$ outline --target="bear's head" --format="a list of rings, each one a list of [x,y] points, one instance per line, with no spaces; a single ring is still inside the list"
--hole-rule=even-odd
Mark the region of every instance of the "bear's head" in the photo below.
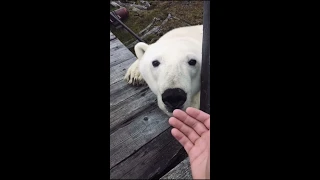
[[[193,99],[199,93],[200,89],[201,62],[202,62],[202,43],[190,38],[176,38],[173,40],[159,41],[151,45],[141,42],[135,46],[135,52],[139,61],[139,71],[153,93],[156,94],[159,108],[163,110],[167,115],[171,116],[174,109],[180,109],[184,110],[188,107],[192,107],[197,106]]]

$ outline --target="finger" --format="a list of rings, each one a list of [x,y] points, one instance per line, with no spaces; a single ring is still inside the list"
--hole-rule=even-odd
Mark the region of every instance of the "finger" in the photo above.
[[[209,129],[210,129],[210,115],[206,113],[195,108],[189,107],[186,109],[186,113],[195,119],[201,122]]]
[[[178,142],[183,146],[187,153],[189,153],[189,152],[192,148],[194,145],[192,143],[182,132],[175,128],[174,127],[171,131],[171,133]]]
[[[174,117],[171,117],[169,120],[169,124],[180,131],[181,132],[193,143],[195,143],[195,141],[199,138],[201,137],[193,130],[193,129],[186,125],[182,122]]]
[[[201,136],[204,132],[208,131],[208,130],[202,122],[198,121],[187,114],[181,110],[177,109],[173,111],[173,116],[187,125],[193,129],[194,129],[197,134]]]

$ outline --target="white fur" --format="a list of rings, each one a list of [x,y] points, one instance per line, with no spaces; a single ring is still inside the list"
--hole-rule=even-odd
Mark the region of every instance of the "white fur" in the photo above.
[[[178,28],[168,32],[155,43],[150,45],[140,42],[135,47],[135,52],[138,58],[129,68],[125,77],[129,84],[143,84],[146,82],[153,93],[157,95],[158,103],[159,108],[163,110],[167,115],[171,116],[172,114],[166,109],[161,96],[164,91],[169,88],[179,88],[183,90],[187,93],[187,99],[183,106],[183,111],[188,107],[192,107],[199,108],[200,104],[200,80],[202,56],[202,44],[203,28],[202,24],[197,26],[193,26]],[[195,66],[190,66],[187,62],[191,59],[195,59],[197,62]],[[152,62],[157,59],[161,64],[157,67],[153,67]]]

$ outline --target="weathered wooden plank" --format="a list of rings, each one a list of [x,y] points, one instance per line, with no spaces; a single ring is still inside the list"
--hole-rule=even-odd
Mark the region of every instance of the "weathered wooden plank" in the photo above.
[[[118,64],[110,67],[110,85],[111,85],[123,79],[127,71],[127,70],[136,59],[135,57],[130,59],[129,59]]]
[[[146,90],[146,86],[142,87],[134,87],[130,85],[124,85],[127,83],[123,79],[126,72],[129,67],[135,60],[135,58],[132,58],[119,64],[115,65],[110,68],[110,85],[112,91],[110,95],[110,126],[111,132],[114,131],[114,128],[117,127],[123,123],[128,121],[128,118],[136,116],[137,114],[141,112],[146,108],[155,103],[156,97],[150,90]],[[115,89],[118,87],[113,87],[115,83],[122,84],[122,89]]]
[[[137,58],[132,54],[126,53],[124,51],[120,50],[119,51],[110,53],[110,67],[112,67],[121,63],[125,61],[133,59],[132,61],[134,62]]]
[[[141,92],[138,94],[134,96],[132,96],[114,105],[110,103],[110,132],[113,132],[115,127],[116,128],[118,127],[122,124],[128,121],[139,114],[144,112],[146,108],[157,105],[156,101],[156,97],[153,93],[149,91],[150,92]],[[146,94],[144,95],[141,94]]]
[[[147,86],[142,86],[136,87],[128,84],[123,80],[117,82],[111,86],[110,87],[110,105],[115,105],[128,98],[132,96],[136,96],[138,99],[139,95],[137,94],[140,94],[140,96],[143,96],[150,91],[149,87]]]
[[[159,179],[193,179],[192,176],[191,171],[189,158],[187,158],[184,160],[179,164],[162,177]]]
[[[110,30],[110,41],[116,38],[116,37]]]
[[[116,59],[123,62],[113,66],[111,66],[110,71],[111,72],[110,79],[111,88],[114,84],[118,83],[123,84],[121,89],[117,89],[113,88],[113,93],[110,97],[110,127],[111,131],[115,131],[112,129],[128,121],[128,119],[135,116],[154,103],[156,99],[155,95],[152,94],[150,90],[146,90],[146,87],[140,87],[136,88],[129,85],[125,86],[124,84],[126,83],[123,79],[126,72],[130,65],[134,62],[135,58],[132,53],[127,49],[123,45],[123,51],[129,54],[131,53],[132,57],[131,59],[124,61],[118,55],[118,58],[114,57],[110,59]],[[118,42],[118,39],[114,40]],[[121,42],[117,44],[122,44]]]
[[[110,97],[114,97],[114,95],[121,94],[122,94],[123,91],[123,94],[126,94],[128,90],[128,92],[136,91],[140,91],[140,90],[145,88],[149,86],[146,85],[142,86],[137,86],[129,85],[126,81],[122,79],[121,81],[118,81],[110,85]]]
[[[118,39],[115,39],[111,41],[110,42],[110,85],[111,85],[119,81],[123,80],[125,74],[127,70],[130,66],[136,59],[136,58],[133,53],[128,50]],[[113,35],[110,31],[110,36]]]
[[[149,109],[144,108],[144,112],[135,118],[133,118],[131,123],[119,129],[110,135],[110,154],[112,154],[110,161],[110,166],[111,168],[115,165],[123,160],[128,157],[137,150],[162,132],[170,126],[168,122],[169,117],[165,114],[158,108],[156,104],[149,107]]]
[[[113,39],[115,40],[110,41],[110,67],[111,67],[118,64],[128,60],[134,58],[136,59],[135,55],[124,46],[118,39]]]
[[[110,51],[113,51],[118,49],[122,47],[122,44],[124,47],[123,43],[118,39],[116,38],[112,40],[110,40]]]
[[[182,155],[181,152],[185,152],[183,148],[179,143],[171,134],[171,128],[168,128],[162,133],[147,144],[138,150],[131,156],[115,166],[110,170],[111,179],[157,179],[157,175],[161,177],[165,170],[173,164],[179,156],[185,157],[185,154]]]
[[[172,136],[170,132],[171,128],[167,121],[169,117],[158,108],[155,95],[150,90],[147,86],[135,87],[127,84],[123,79],[126,72],[129,67],[137,58],[111,33],[110,34],[110,99],[110,168],[111,178],[138,179],[147,179],[154,178],[158,179],[183,159],[186,154],[182,147]]]

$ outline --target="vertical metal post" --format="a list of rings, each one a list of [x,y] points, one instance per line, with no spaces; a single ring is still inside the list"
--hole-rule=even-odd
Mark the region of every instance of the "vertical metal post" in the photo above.
[[[203,25],[203,37],[202,54],[202,58],[201,79],[201,90],[200,105],[200,109],[205,112],[209,114],[210,114],[210,1],[204,1]]]

